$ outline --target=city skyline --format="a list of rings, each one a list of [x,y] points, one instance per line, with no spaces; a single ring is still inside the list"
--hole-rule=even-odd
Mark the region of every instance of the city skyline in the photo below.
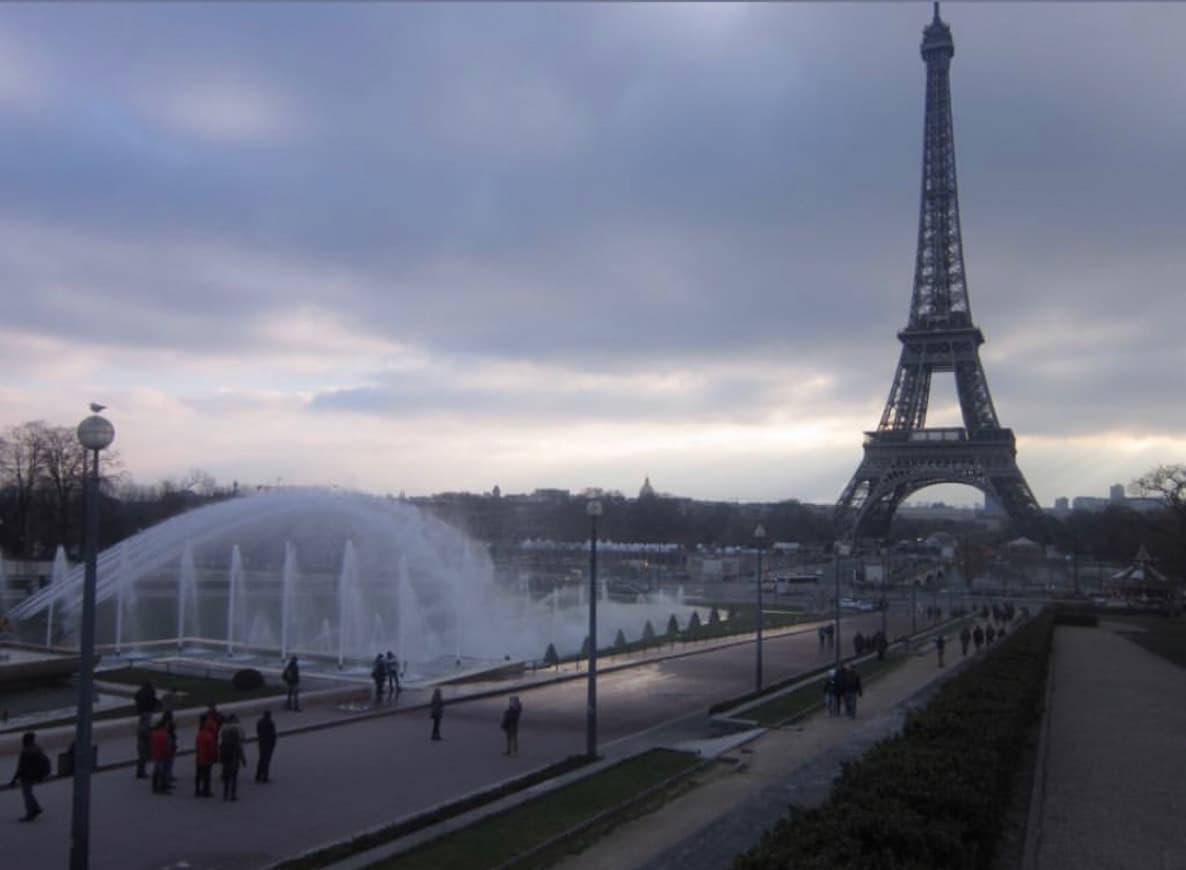
[[[8,132],[0,261],[6,314],[0,351],[4,426],[36,419],[73,426],[91,400],[106,403],[126,469],[144,485],[202,467],[221,482],[319,484],[413,494],[602,487],[633,495],[646,475],[664,492],[704,500],[835,502],[886,399],[909,306],[918,209],[924,68],[917,51],[930,3],[738,5],[236,4],[14,5],[0,19],[0,113]],[[1100,492],[1186,454],[1183,412],[1171,399],[1186,358],[1177,331],[1183,313],[1180,182],[1186,96],[1176,44],[1186,32],[1186,8],[1154,4],[958,4],[942,7],[956,44],[951,81],[968,287],[997,412],[1018,437],[1018,461],[1040,503]],[[930,425],[957,425],[954,384],[936,379]],[[948,486],[918,493],[910,501],[980,502],[978,491]]]

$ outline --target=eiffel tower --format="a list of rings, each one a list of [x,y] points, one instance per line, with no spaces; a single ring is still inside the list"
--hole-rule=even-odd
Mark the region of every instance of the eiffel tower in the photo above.
[[[863,460],[840,497],[834,516],[838,538],[883,537],[898,506],[913,492],[938,483],[956,483],[974,486],[996,501],[1022,531],[1041,536],[1042,512],[1016,463],[1014,432],[1000,426],[978,353],[984,337],[972,321],[964,264],[958,202],[949,72],[954,50],[950,27],[939,18],[939,3],[934,4],[934,20],[924,29],[920,52],[927,71],[922,185],[915,276],[908,325],[898,335],[903,350],[877,431],[865,432]],[[932,374],[953,372],[964,426],[932,429],[926,425]]]

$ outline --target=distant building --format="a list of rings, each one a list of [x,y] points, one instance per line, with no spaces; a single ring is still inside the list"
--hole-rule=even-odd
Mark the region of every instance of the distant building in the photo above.
[[[642,485],[639,491],[639,499],[652,498],[656,495],[655,491],[649,479],[649,476],[646,476]]]
[[[1056,514],[1067,514],[1070,510],[1070,503],[1068,497],[1060,497],[1055,499],[1054,506],[1054,510]]]
[[[1115,503],[1123,503],[1126,499],[1124,484],[1116,483],[1111,486],[1109,490],[1109,500]]]

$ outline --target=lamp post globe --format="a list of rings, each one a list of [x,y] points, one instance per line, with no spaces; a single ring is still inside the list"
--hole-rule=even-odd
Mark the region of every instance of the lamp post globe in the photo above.
[[[97,560],[99,466],[99,453],[113,442],[115,434],[114,426],[97,412],[103,407],[92,404],[93,414],[82,421],[77,428],[77,438],[84,451],[92,455],[88,474],[84,462],[85,512],[85,566],[79,648],[80,662],[75,743],[70,858],[70,870],[87,870],[89,863],[89,831],[91,775],[93,766],[92,741],[92,718]]]
[[[763,661],[762,657],[763,635],[763,597],[762,552],[766,531],[763,525],[759,522],[753,533],[757,553],[756,574],[756,670],[755,683],[757,692],[762,689],[763,677]]]
[[[590,520],[589,620],[587,701],[586,718],[586,754],[591,759],[596,758],[597,738],[597,692],[596,687],[597,665],[597,626],[596,615],[597,593],[597,522],[602,513],[602,503],[595,499],[589,501],[586,506],[586,512]]]
[[[87,417],[80,423],[77,429],[77,439],[84,448],[91,451],[99,451],[107,448],[114,441],[115,433],[113,425],[105,418],[96,414]]]

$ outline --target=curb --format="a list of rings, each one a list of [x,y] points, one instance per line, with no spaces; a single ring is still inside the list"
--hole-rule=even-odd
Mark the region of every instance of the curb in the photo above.
[[[1039,870],[1038,856],[1041,840],[1044,811],[1049,744],[1053,704],[1055,659],[1057,654],[1053,632],[1056,632],[1057,626],[1052,629],[1051,652],[1047,667],[1043,714],[1038,746],[1034,766],[1034,776],[1026,822],[1026,832],[1021,866],[1021,870]]]

